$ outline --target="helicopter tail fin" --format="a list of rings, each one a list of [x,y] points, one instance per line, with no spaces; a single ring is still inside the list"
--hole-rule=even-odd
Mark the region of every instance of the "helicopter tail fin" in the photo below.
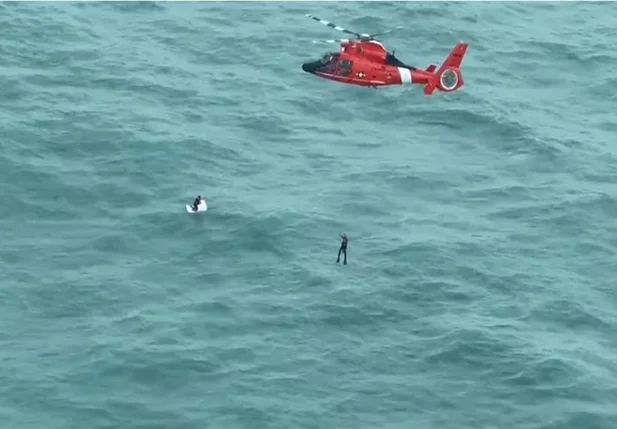
[[[462,73],[460,68],[468,48],[468,44],[461,41],[454,47],[447,58],[436,72],[434,72],[437,66],[431,65],[425,70],[430,73],[434,73],[433,79],[425,86],[424,91],[425,95],[431,95],[437,89],[443,92],[452,92],[461,88],[464,84]]]

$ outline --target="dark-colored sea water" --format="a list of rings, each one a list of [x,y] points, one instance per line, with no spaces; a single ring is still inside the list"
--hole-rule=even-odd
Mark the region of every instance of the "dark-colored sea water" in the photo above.
[[[615,84],[617,10],[612,3],[413,2],[29,3],[0,4],[0,427],[20,429],[237,429],[617,429],[617,133]],[[463,67],[466,85],[459,93],[424,97],[421,87],[366,89],[333,83],[304,74],[299,65],[337,47],[313,45],[312,40],[345,36],[304,17],[308,12],[359,32],[372,33],[400,25],[406,28],[381,39],[404,62],[420,67],[440,63],[459,39],[471,43]],[[184,210],[197,194],[205,196],[210,210],[197,216]],[[340,232],[349,235],[348,264],[336,263]]]

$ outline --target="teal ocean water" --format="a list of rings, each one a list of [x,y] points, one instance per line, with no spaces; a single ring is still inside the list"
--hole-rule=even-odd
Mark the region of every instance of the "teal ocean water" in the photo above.
[[[617,10],[612,3],[419,3],[290,2],[234,3],[4,3],[0,4],[0,216],[0,426],[4,428],[86,429],[299,428],[332,429],[613,429],[617,427],[617,170],[615,49]],[[463,68],[466,86],[456,94],[425,97],[420,87],[369,89],[349,87],[309,76],[299,66],[338,46],[316,46],[311,41],[342,36],[304,16],[307,12],[367,34],[400,25],[406,28],[382,39],[403,61],[419,67],[440,63],[459,39],[471,43]],[[198,193],[206,197],[210,210],[197,216],[184,211]],[[336,264],[340,232],[349,235],[348,265]]]

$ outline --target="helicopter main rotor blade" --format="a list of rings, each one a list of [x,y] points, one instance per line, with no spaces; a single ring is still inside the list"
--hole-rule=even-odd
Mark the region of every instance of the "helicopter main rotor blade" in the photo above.
[[[405,27],[399,26],[388,30],[387,30],[377,33],[371,35],[370,38],[375,38],[373,37],[378,36],[390,33],[394,31],[400,30],[401,29]]]
[[[328,40],[312,41],[313,44],[323,44],[327,43],[331,44],[348,43],[352,40],[350,39],[339,39],[335,40]]]
[[[369,35],[365,35],[351,31],[337,25],[325,20],[319,18],[310,14],[307,14],[306,16],[320,23],[341,32],[353,35],[359,38],[363,36],[367,36]]]

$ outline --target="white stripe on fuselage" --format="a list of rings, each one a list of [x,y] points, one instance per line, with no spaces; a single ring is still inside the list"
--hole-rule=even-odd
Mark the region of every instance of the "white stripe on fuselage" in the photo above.
[[[412,84],[412,79],[410,69],[398,67],[397,69],[398,69],[401,79],[401,84]]]

